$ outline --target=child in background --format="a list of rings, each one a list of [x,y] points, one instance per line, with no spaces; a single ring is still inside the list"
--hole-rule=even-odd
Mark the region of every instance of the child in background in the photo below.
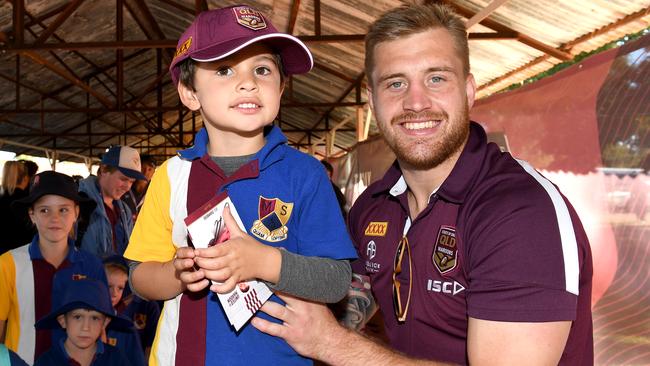
[[[27,212],[37,231],[31,243],[12,250],[0,256],[0,341],[29,364],[52,345],[52,333],[48,330],[34,330],[34,322],[52,310],[54,289],[64,288],[66,283],[79,279],[88,277],[98,279],[106,283],[106,278],[101,261],[90,253],[77,249],[70,238],[75,223],[81,210],[91,211],[94,207],[94,201],[79,196],[76,185],[71,177],[52,171],[45,171],[35,176],[32,188],[28,196],[14,202],[13,207],[19,211]]]
[[[211,280],[222,283],[210,286],[213,292],[226,293],[242,281],[254,279],[264,280],[271,289],[319,302],[335,302],[344,297],[350,285],[351,273],[348,260],[356,256],[328,178],[318,160],[286,145],[287,140],[278,127],[271,126],[278,113],[286,76],[308,72],[313,64],[311,53],[301,41],[290,35],[278,32],[264,15],[248,6],[234,6],[201,13],[180,38],[170,71],[182,103],[190,109],[201,113],[204,127],[195,138],[195,145],[165,162],[154,175],[124,257],[131,259],[131,285],[136,293],[148,299],[166,299],[149,361],[162,365],[253,365],[257,364],[304,365],[313,362],[300,356],[283,341],[267,335],[246,324],[238,333],[232,329],[216,296],[207,291]],[[228,193],[246,230],[240,230],[228,209],[224,210],[224,220],[231,239],[212,247],[201,249],[190,249],[184,218],[220,193]]]
[[[134,295],[128,288],[128,265],[125,259],[120,255],[113,255],[103,260],[109,287],[109,291],[111,298],[111,303],[117,314],[132,321],[135,329],[133,330],[138,336],[138,344],[140,344],[140,350],[133,350],[126,353],[138,353],[138,357],[143,356],[143,362],[148,358],[152,343],[154,338],[160,312],[159,306],[157,302],[144,300]],[[119,333],[111,331],[109,326],[108,342],[111,343],[111,336],[117,336]],[[115,339],[119,347],[121,339]],[[122,342],[128,341],[133,344],[132,340],[122,340]]]
[[[102,342],[101,338],[107,325],[111,322],[122,328],[127,328],[131,325],[128,320],[115,316],[111,306],[107,286],[103,283],[93,279],[83,279],[70,282],[65,289],[59,306],[35,324],[36,329],[55,329],[60,327],[65,329],[66,337],[55,344],[36,360],[35,366],[58,366],[62,365],[101,366],[107,365],[130,366],[132,357],[128,357],[119,349]]]

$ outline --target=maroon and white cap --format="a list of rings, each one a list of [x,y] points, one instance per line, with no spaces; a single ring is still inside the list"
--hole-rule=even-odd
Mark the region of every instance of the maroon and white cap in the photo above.
[[[177,64],[189,58],[199,62],[208,62],[217,60],[227,57],[256,42],[263,42],[280,55],[285,75],[299,74],[308,72],[313,67],[313,58],[307,46],[297,38],[288,34],[279,32],[261,12],[245,5],[238,5],[203,12],[198,15],[190,26],[180,37],[170,68],[171,75],[175,85],[178,85],[180,70]]]

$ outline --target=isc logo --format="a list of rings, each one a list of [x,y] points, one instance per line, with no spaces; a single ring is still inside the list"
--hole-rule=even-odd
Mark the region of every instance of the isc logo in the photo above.
[[[382,237],[386,235],[388,222],[370,222],[367,227],[365,231],[365,235],[368,236],[380,236]]]

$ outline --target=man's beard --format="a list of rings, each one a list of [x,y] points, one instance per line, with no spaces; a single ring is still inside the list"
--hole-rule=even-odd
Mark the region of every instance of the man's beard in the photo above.
[[[441,120],[445,123],[449,124],[450,129],[446,131],[445,136],[437,136],[435,142],[431,141],[432,137],[424,137],[420,139],[402,139],[381,129],[382,135],[397,157],[398,161],[411,167],[418,170],[425,170],[433,168],[439,165],[445,161],[462,147],[466,140],[469,133],[469,112],[466,102],[462,111],[456,120],[450,121],[447,112],[434,113],[428,112],[418,114],[409,112],[395,117],[390,121],[391,125],[400,121],[417,119],[422,120]],[[416,148],[413,145],[423,145]]]

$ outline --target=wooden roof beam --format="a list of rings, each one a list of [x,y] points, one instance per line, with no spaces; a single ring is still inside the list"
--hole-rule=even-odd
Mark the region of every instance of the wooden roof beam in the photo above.
[[[38,45],[42,44],[55,32],[57,28],[67,20],[70,16],[81,4],[84,0],[72,0],[66,7],[57,17],[39,36],[33,43],[34,45]]]
[[[291,7],[289,20],[286,33],[289,34],[293,34],[294,32],[300,5],[300,0],[293,0]]]
[[[361,72],[354,81],[341,95],[336,102],[339,103],[343,102],[343,101],[351,91],[357,88],[362,82],[365,76],[365,72]],[[327,111],[323,113],[319,119],[315,124],[311,126],[310,130],[316,128],[332,111],[335,107],[330,107]],[[298,143],[302,143],[309,134],[308,133],[298,140]]]
[[[488,18],[483,20],[479,23],[498,32],[513,32],[517,34],[517,40],[522,43],[527,45],[549,55],[564,61],[570,60],[574,57],[569,53],[546,44],[529,36],[516,31],[511,28]],[[461,5],[447,1],[449,4],[457,10],[458,14],[470,19],[477,14]]]
[[[13,0],[13,32],[14,40],[15,44],[22,45],[24,42],[24,0]]]
[[[467,31],[474,25],[479,23],[486,18],[491,14],[499,7],[509,0],[493,0],[490,4],[470,18],[469,18],[465,24]]]

